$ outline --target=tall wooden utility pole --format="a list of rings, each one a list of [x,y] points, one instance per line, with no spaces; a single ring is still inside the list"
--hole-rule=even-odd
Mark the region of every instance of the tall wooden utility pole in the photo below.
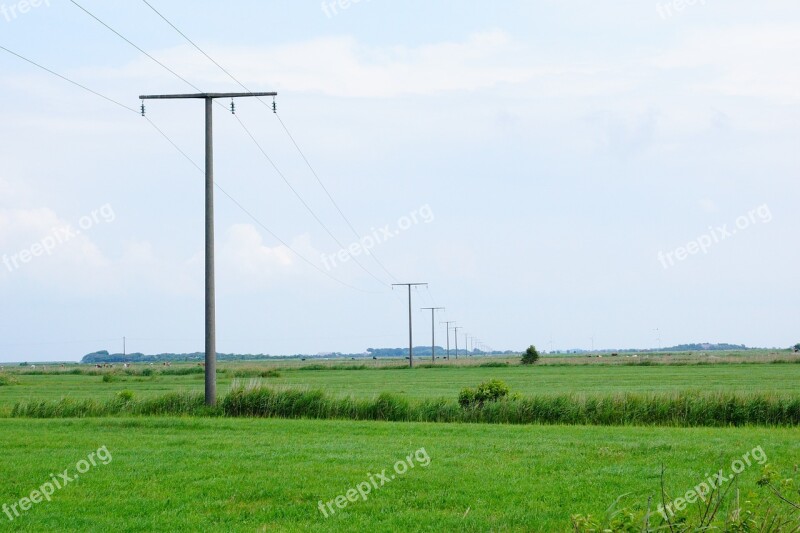
[[[163,99],[201,99],[205,101],[205,404],[212,406],[216,404],[216,339],[215,316],[215,282],[214,259],[214,209],[213,194],[214,190],[213,165],[213,101],[219,98],[264,97],[277,96],[277,92],[263,92],[257,93],[248,92],[244,93],[211,93],[156,95],[141,95],[140,100]],[[142,114],[144,114],[144,105],[142,105]],[[233,102],[230,110],[234,111]]]
[[[447,353],[447,359],[449,362],[450,356],[449,338],[450,324],[454,324],[457,322],[453,321],[444,321],[439,323],[444,324],[446,325],[447,341],[447,349],[446,347]]]
[[[397,286],[407,286],[408,290],[408,306],[409,324],[409,361],[410,367],[413,367],[413,347],[412,324],[412,311],[411,288],[413,286],[427,286],[427,283],[397,283],[392,285],[392,287]]]
[[[463,329],[463,327],[454,327],[453,330],[454,330],[455,350],[456,359],[458,359],[458,331],[459,329]]]
[[[421,310],[431,310],[432,323],[431,321],[432,327],[432,362],[435,363],[435,328],[434,315],[437,310],[445,310],[445,307],[428,307],[424,308],[421,308]]]

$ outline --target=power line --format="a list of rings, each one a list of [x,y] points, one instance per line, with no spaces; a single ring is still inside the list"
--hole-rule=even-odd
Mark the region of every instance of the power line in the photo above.
[[[0,44],[0,48],[8,53],[57,77],[63,80],[118,106],[134,113],[139,114],[137,110],[110,98],[83,85],[60,74],[5,47]]]
[[[364,290],[349,284],[335,277],[322,269],[317,265],[295,250],[287,243],[274,233],[215,181],[215,187],[254,222],[276,240],[288,249],[304,262],[325,276],[342,285],[360,292],[371,294],[381,294],[377,292]],[[145,117],[148,122],[185,158],[200,172],[204,174],[204,170],[173,141],[154,123],[147,117]]]
[[[265,158],[288,187],[309,213],[313,217],[340,248],[341,249],[346,249],[346,247],[332,232],[302,197],[280,170],[251,132],[237,115],[234,115],[237,121],[257,147]],[[381,286],[385,286],[385,282],[376,276],[364,266],[355,256],[351,255],[352,259],[361,269],[378,282]]]
[[[200,93],[205,92],[127,38],[108,24],[73,0],[69,1],[110,31],[180,80],[192,87]],[[313,217],[333,239],[341,249],[346,248],[333,234],[288,181],[284,175],[270,158],[251,132],[246,127],[241,120],[236,117],[239,123],[261,152],[268,160],[276,171]],[[150,4],[145,2],[155,12],[196,48],[202,52],[206,57],[210,57],[183,33],[181,32]],[[366,269],[356,257],[352,256],[353,261],[370,276],[378,282],[381,286],[385,286],[385,282]],[[258,96],[245,87],[248,93],[263,102]],[[224,73],[231,75],[223,68]],[[222,67],[214,61],[215,65]]]
[[[176,77],[192,87],[199,92],[203,91],[193,84],[160,61],[151,55],[121,34],[85,8],[79,4],[74,0],[68,0],[73,4],[99,23],[133,47]]]
[[[308,159],[288,129],[278,113],[276,111],[275,115],[279,122],[306,164],[329,199],[356,237],[360,239],[360,235],[346,216],[323,183]],[[370,254],[378,265],[395,281],[397,281],[397,279],[383,264],[373,253]]]
[[[318,183],[323,190],[330,201],[357,239],[361,239],[361,234],[359,233],[340,207],[313,167],[308,159],[274,107],[271,107],[275,115],[283,129]],[[249,88],[207,53],[160,12],[147,0],[141,0],[146,5],[190,44],[224,73],[232,80],[246,91],[251,92]],[[384,272],[386,272],[395,282],[397,279],[373,253],[369,254]],[[256,99],[269,108],[269,105],[260,98]]]
[[[228,71],[204,51],[193,41],[153,6],[146,0],[142,0],[146,5],[188,42],[228,76],[248,92],[252,92],[240,82]],[[260,100],[260,98],[256,97]]]
[[[214,186],[252,220],[272,237],[284,246],[297,257],[322,274],[341,285],[359,292],[374,294],[379,294],[378,292],[365,290],[349,284],[335,277],[322,269],[297,251],[273,232],[215,181]],[[134,113],[139,114],[139,111],[83,85],[18,53],[0,45],[0,49],[24,61],[81,89]],[[202,168],[163,131],[148,117],[144,117],[147,121],[168,143],[200,172],[204,172]]]

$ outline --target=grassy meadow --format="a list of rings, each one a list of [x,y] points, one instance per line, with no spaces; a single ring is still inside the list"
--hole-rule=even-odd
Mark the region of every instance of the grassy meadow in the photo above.
[[[800,375],[800,359],[787,353],[780,358],[798,363],[771,363],[661,364],[642,364],[627,358],[628,364],[597,364],[594,358],[591,364],[552,363],[534,367],[522,367],[516,364],[505,367],[483,367],[478,365],[511,361],[480,358],[431,368],[427,366],[410,370],[400,361],[382,362],[379,368],[370,368],[371,362],[339,362],[334,370],[322,370],[320,363],[223,363],[219,365],[218,386],[220,393],[229,390],[234,383],[255,381],[270,386],[300,387],[324,391],[332,395],[368,398],[387,392],[413,399],[456,398],[461,388],[475,385],[487,379],[499,379],[508,384],[512,391],[528,396],[573,393],[601,395],[622,392],[646,393],[715,392],[795,394]],[[195,365],[184,364],[168,368],[154,367],[152,376],[126,375],[119,366],[112,369],[84,369],[94,375],[72,374],[55,366],[45,372],[16,367],[6,369],[19,383],[12,387],[0,387],[0,413],[21,401],[58,399],[62,397],[107,399],[124,390],[130,390],[140,397],[154,397],[170,392],[203,392],[203,370]],[[151,367],[135,364],[131,370],[135,373]],[[259,377],[263,372],[276,371],[277,377]],[[106,373],[114,377],[110,382],[102,379]],[[174,375],[182,370],[195,373]]]
[[[89,418],[9,418],[17,403],[68,399],[113,402],[126,390],[138,401],[157,400],[171,393],[202,393],[202,368],[187,364],[162,367],[133,366],[127,374],[123,369],[5,367],[0,373],[8,384],[0,386],[0,464],[5,482],[0,485],[0,504],[11,505],[102,446],[114,459],[97,466],[12,521],[0,513],[0,530],[121,531],[572,531],[570,517],[579,514],[601,517],[615,500],[632,512],[643,512],[660,502],[662,464],[669,498],[677,497],[758,446],[773,467],[798,480],[800,433],[797,426],[680,427],[537,424],[401,422],[235,417],[191,413],[183,416],[100,415]],[[524,397],[544,400],[565,394],[604,397],[621,394],[769,395],[796,400],[800,366],[792,354],[763,354],[753,360],[736,353],[713,360],[687,356],[654,358],[646,364],[631,358],[554,358],[534,367],[497,366],[502,360],[482,358],[413,369],[399,368],[403,361],[275,362],[222,363],[218,377],[220,397],[241,386],[293,391],[320,391],[334,401],[371,402],[384,393],[412,403],[456,402],[460,389],[496,378]],[[374,475],[424,447],[430,465],[418,465],[368,495],[325,517],[317,505],[331,502]],[[753,495],[764,465],[754,464],[743,472],[736,485],[744,499]]]
[[[790,469],[800,457],[800,441],[796,430],[744,429],[692,429],[424,424],[290,420],[179,418],[4,420],[0,441],[5,482],[0,487],[0,501],[10,503],[103,445],[114,459],[93,469],[14,522],[13,527],[28,531],[65,530],[84,531],[568,531],[572,513],[600,514],[620,495],[630,507],[646,507],[649,497],[658,498],[661,463],[666,466],[669,493],[679,495],[753,448],[761,445],[771,463]],[[431,459],[428,467],[417,467],[326,519],[317,504],[332,499],[422,447]],[[741,485],[752,485],[761,468],[755,465],[743,474]]]

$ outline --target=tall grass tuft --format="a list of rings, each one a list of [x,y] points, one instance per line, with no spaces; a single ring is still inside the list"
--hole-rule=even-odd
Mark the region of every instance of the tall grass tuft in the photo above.
[[[200,393],[173,393],[153,398],[138,399],[126,393],[105,401],[65,399],[56,401],[18,402],[11,411],[11,417],[47,418],[140,415],[254,417],[296,418],[467,423],[705,427],[748,426],[800,426],[800,397],[759,394],[742,395],[726,393],[625,394],[594,396],[573,394],[507,398],[461,408],[455,399],[434,399],[411,401],[404,397],[385,393],[373,398],[332,397],[319,390],[267,387],[254,378],[248,385],[235,381],[230,392],[223,397],[216,408],[207,408]]]
[[[64,398],[53,401],[39,401],[17,402],[11,410],[11,417],[24,418],[79,418],[130,415],[167,415],[174,416],[207,415],[219,414],[215,409],[208,409],[204,404],[203,396],[195,393],[173,393],[149,399],[137,400],[130,394],[124,391],[111,399],[101,401],[93,399],[78,399]]]
[[[7,386],[14,385],[18,384],[18,379],[13,376],[7,374],[1,373],[0,374],[0,386]]]
[[[624,394],[601,396],[568,395],[520,397],[461,408],[456,402],[445,399],[411,402],[405,398],[385,393],[372,400],[328,397],[322,391],[257,387],[243,388],[232,389],[222,402],[222,411],[227,416],[298,418],[326,418],[368,420],[521,424],[628,425],[691,427],[758,426],[800,426],[800,398],[766,395],[752,395],[683,393],[669,394]]]

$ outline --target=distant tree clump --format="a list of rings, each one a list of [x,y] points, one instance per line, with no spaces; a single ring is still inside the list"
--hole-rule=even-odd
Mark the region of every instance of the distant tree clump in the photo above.
[[[540,355],[534,345],[532,345],[527,348],[525,352],[522,356],[522,360],[521,361],[523,365],[531,365],[537,363],[540,357]]]
[[[793,350],[795,352],[800,352],[800,343],[798,343],[794,345]]]

